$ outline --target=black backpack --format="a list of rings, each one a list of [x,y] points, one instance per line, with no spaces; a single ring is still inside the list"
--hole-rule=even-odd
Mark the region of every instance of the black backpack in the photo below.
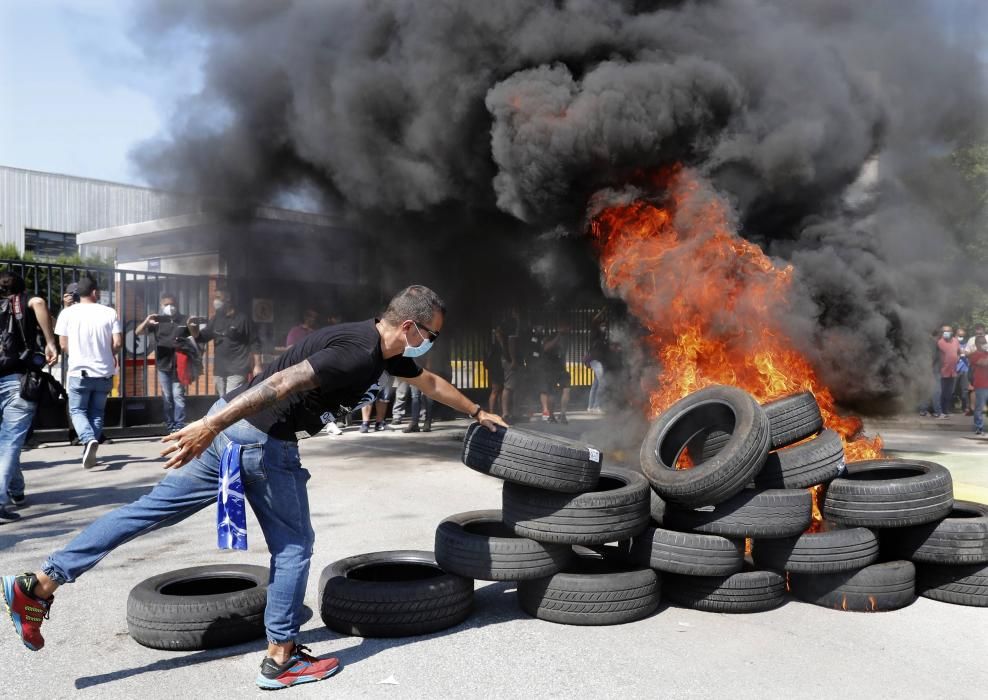
[[[34,313],[27,313],[27,294],[20,294],[0,300],[0,376],[24,371],[24,357],[27,350],[35,351],[34,344],[29,349],[26,344],[36,336],[36,322],[30,323]]]

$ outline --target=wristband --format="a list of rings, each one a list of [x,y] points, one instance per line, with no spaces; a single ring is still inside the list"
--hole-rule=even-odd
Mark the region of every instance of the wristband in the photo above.
[[[209,422],[209,416],[206,416],[202,419],[205,426],[214,436],[214,437],[218,435],[220,431],[216,430]]]
[[[476,409],[471,413],[470,412],[469,417],[472,419],[476,419],[482,409],[482,407],[478,404]]]

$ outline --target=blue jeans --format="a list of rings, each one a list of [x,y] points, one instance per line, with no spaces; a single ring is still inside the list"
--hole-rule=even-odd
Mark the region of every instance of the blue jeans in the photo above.
[[[603,392],[605,372],[602,363],[598,360],[590,360],[589,365],[593,373],[593,378],[589,394],[588,403],[588,410],[595,409],[599,409],[601,396]]]
[[[80,377],[69,377],[68,396],[68,406],[71,421],[80,441],[84,445],[98,438],[102,432],[104,415],[107,398],[112,388],[112,378]]]
[[[170,372],[158,370],[157,374],[162,393],[165,423],[169,430],[177,430],[185,427],[185,387],[179,382],[177,369]]]
[[[425,416],[425,423],[431,424],[432,420],[434,405],[434,400],[424,394],[419,388],[409,385],[411,389],[411,399],[410,422],[413,425],[418,425],[420,412],[424,402]]]
[[[0,378],[0,509],[9,502],[8,491],[17,494],[24,494],[24,480],[20,470],[20,454],[35,413],[38,404],[26,401],[20,397],[20,386],[21,374],[10,374]]]
[[[243,446],[241,473],[246,496],[261,528],[271,556],[265,623],[268,640],[274,644],[295,640],[302,621],[302,609],[314,539],[310,518],[306,486],[310,475],[301,465],[297,443],[272,438],[245,421],[240,421],[221,433],[201,456],[179,469],[171,471],[148,493],[132,503],[105,514],[80,533],[62,550],[50,555],[42,570],[59,584],[71,582],[94,566],[115,548],[147,532],[176,523],[216,503],[220,458],[227,444],[233,441]],[[210,410],[210,415],[226,404],[221,398]]]
[[[974,414],[974,426],[979,431],[984,429],[984,412],[988,398],[988,388],[982,389],[975,389]]]

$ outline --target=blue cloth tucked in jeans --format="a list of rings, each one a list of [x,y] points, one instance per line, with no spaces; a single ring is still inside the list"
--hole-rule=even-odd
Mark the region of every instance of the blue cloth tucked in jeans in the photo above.
[[[177,370],[167,372],[158,370],[157,374],[162,393],[165,424],[170,431],[179,430],[185,426],[186,404],[185,387],[179,382]]]
[[[295,640],[301,624],[304,597],[315,535],[311,526],[306,485],[310,474],[302,467],[297,443],[274,439],[243,420],[219,434],[202,455],[179,469],[171,471],[148,493],[136,501],[104,515],[80,533],[62,550],[51,555],[43,566],[43,572],[59,583],[71,582],[90,569],[115,548],[147,532],[179,522],[216,502],[221,455],[231,441],[241,444],[241,475],[247,499],[258,521],[271,554],[265,624],[269,642],[280,643]],[[211,415],[226,404],[221,398],[210,410]]]
[[[68,407],[71,421],[80,441],[83,445],[98,439],[103,427],[104,413],[108,395],[112,389],[112,377],[99,378],[95,377],[74,377],[69,377],[68,396]]]
[[[0,378],[0,509],[9,502],[8,491],[21,496],[24,491],[24,481],[20,469],[20,454],[37,407],[36,403],[26,401],[20,397],[20,386],[21,374],[10,374]]]

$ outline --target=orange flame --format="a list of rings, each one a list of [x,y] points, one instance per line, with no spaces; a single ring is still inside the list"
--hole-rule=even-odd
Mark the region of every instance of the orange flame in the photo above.
[[[777,266],[757,245],[738,236],[724,201],[690,171],[676,166],[656,176],[654,184],[666,193],[661,203],[643,199],[602,209],[591,219],[590,230],[600,256],[604,285],[623,299],[648,332],[646,343],[661,369],[643,379],[650,393],[649,413],[652,418],[686,395],[713,384],[733,385],[749,391],[760,403],[805,390],[815,395],[826,425],[841,435],[848,462],[882,456],[882,439],[863,437],[861,419],[839,414],[831,392],[779,324],[779,312],[784,306],[794,273],[792,266]]]

